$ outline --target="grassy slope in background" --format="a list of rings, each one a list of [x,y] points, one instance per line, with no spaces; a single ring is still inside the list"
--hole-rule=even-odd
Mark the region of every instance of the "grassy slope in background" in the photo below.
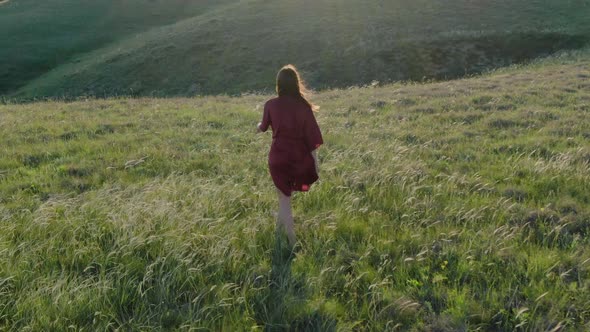
[[[235,0],[127,0],[123,1],[111,0],[90,1],[68,0],[49,0],[45,1],[25,0],[14,0],[0,7],[0,85],[0,95],[25,85],[31,80],[72,60],[74,56],[105,46],[117,40],[136,35],[152,28],[169,24],[207,12],[212,9],[230,3]]]
[[[109,329],[153,330],[195,327],[223,330],[357,330],[579,330],[590,329],[590,116],[590,64],[587,53],[471,79],[423,85],[393,85],[384,87],[327,91],[313,97],[323,108],[317,116],[327,142],[321,150],[321,180],[309,193],[295,196],[296,229],[302,249],[291,259],[273,233],[276,200],[266,165],[270,136],[253,134],[267,96],[211,97],[188,99],[120,99],[67,103],[56,102],[0,106],[0,329],[26,330]]]
[[[78,28],[82,22],[100,20],[103,15],[101,11],[84,12],[84,15],[95,15],[81,22],[68,20],[68,11],[80,11],[82,7],[54,0],[44,6],[56,11],[62,7],[65,16],[40,15],[47,24],[34,24],[41,30],[28,33],[31,21],[18,25],[19,10],[6,6],[0,11],[0,20],[10,28],[0,30],[0,43],[12,46],[1,50],[17,63],[5,62],[0,66],[8,66],[12,78],[3,84],[12,97],[27,98],[38,96],[121,95],[155,95],[160,96],[229,93],[268,89],[266,79],[285,63],[294,62],[302,68],[313,87],[320,88],[362,84],[376,80],[384,81],[412,79],[456,77],[522,61],[562,49],[579,47],[588,41],[590,6],[587,1],[508,0],[490,1],[455,0],[447,1],[419,0],[382,1],[334,0],[300,1],[284,0],[270,1],[256,0],[228,1],[227,5],[202,9],[199,15],[181,21],[173,10],[156,24],[151,25],[150,9],[164,7],[162,1],[146,2],[153,5],[131,19],[137,25],[132,32],[143,31],[152,25],[156,28],[139,34],[125,32],[124,16],[114,16],[112,24],[94,23],[79,33]],[[47,63],[47,73],[30,82],[40,71],[29,72],[32,63]],[[65,51],[71,47],[89,52],[72,57]],[[44,39],[49,35],[56,39],[46,45]],[[106,34],[101,38],[92,37],[97,31]],[[177,18],[177,23],[158,27]],[[148,15],[150,19],[142,21],[142,15]],[[28,4],[27,0],[21,0],[15,3]],[[114,11],[124,15],[125,9]]]

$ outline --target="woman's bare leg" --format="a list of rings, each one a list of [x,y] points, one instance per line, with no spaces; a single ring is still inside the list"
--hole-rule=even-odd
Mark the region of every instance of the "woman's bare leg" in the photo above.
[[[279,190],[277,190],[278,194],[279,204],[279,209],[277,221],[277,228],[281,230],[281,227],[286,234],[288,238],[290,246],[293,247],[296,242],[296,238],[294,230],[294,224],[292,212],[291,201],[291,197],[285,195]]]

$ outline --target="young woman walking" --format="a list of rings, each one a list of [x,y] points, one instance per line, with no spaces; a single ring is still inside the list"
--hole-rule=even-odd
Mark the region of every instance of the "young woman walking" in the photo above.
[[[271,177],[277,189],[279,204],[279,209],[276,228],[284,230],[292,248],[296,242],[291,203],[291,196],[294,191],[308,191],[311,185],[318,180],[319,168],[317,154],[317,150],[323,143],[321,132],[313,113],[318,108],[310,103],[306,97],[306,89],[296,68],[292,65],[287,65],[279,71],[276,81],[276,89],[278,96],[265,103],[262,122],[258,124],[258,132],[266,132],[270,125],[273,134],[268,161]]]

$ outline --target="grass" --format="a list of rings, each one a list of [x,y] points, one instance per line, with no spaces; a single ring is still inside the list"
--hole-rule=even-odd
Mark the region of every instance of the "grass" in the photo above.
[[[304,3],[288,0],[197,1],[175,0],[171,5],[169,1],[102,1],[89,4],[71,0],[51,0],[41,4],[32,0],[15,0],[0,9],[0,45],[10,45],[0,48],[0,93],[6,97],[28,100],[45,97],[112,96],[126,95],[143,96],[188,96],[270,90],[267,81],[285,63],[294,63],[303,69],[312,87],[320,89],[367,84],[374,80],[382,82],[455,78],[503,66],[520,63],[564,49],[577,49],[588,43],[590,34],[588,1],[503,0],[491,2],[462,0],[443,1],[423,0],[417,1],[401,0],[395,1],[321,0]]]
[[[276,202],[265,160],[271,137],[253,134],[264,101],[271,96],[251,95],[235,98],[225,96],[178,99],[118,99],[0,105],[0,330],[300,330],[323,331],[383,330],[446,331],[469,330],[581,330],[590,328],[590,151],[589,147],[590,63],[586,54],[563,56],[522,68],[510,68],[476,78],[429,84],[405,84],[324,91],[313,98],[323,109],[317,116],[327,144],[321,149],[321,181],[308,193],[294,196],[294,205],[300,250],[292,255],[284,246],[285,238],[275,236],[273,215]]]
[[[3,61],[0,65],[0,95],[4,95],[26,85],[32,80],[62,65],[75,61],[76,56],[101,48],[126,37],[130,38],[154,28],[171,24],[184,19],[197,16],[214,8],[228,4],[231,0],[154,0],[150,1],[132,0],[121,1],[107,0],[84,2],[73,0],[50,0],[41,2],[32,0],[13,0],[9,2],[1,2],[0,17],[0,57]]]

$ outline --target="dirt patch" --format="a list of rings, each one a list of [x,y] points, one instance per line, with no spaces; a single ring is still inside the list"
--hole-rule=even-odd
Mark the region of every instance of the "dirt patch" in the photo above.
[[[0,6],[5,4],[9,2],[9,0],[0,0]]]

